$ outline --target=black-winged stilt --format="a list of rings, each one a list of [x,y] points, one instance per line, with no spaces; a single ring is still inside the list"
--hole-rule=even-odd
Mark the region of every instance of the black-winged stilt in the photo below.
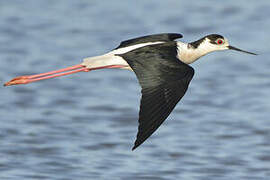
[[[85,58],[81,64],[58,70],[40,74],[16,77],[3,85],[7,86],[21,84],[25,84],[41,80],[65,75],[83,71],[90,71],[98,69],[111,68],[129,69],[134,71],[142,88],[142,95],[139,116],[139,124],[137,138],[132,149],[133,150],[144,142],[147,138],[153,134],[162,123],[169,115],[176,105],[184,95],[194,74],[194,69],[188,65],[203,56],[211,52],[215,51],[231,49],[255,55],[256,54],[230,46],[228,40],[222,36],[217,34],[208,35],[196,41],[189,43],[184,43],[174,39],[182,38],[182,34],[170,33],[164,33],[140,37],[121,42],[119,46],[110,52],[100,56]]]

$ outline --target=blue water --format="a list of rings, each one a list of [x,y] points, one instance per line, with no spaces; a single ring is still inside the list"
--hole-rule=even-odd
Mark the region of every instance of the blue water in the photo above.
[[[192,65],[196,71],[188,92],[170,116],[154,135],[132,153],[131,148],[136,137],[140,94],[140,88],[134,74],[124,70],[103,70],[64,77],[21,86],[0,87],[0,180],[16,179],[39,180],[43,179],[56,180],[94,180],[98,179],[105,180],[174,180],[178,179],[193,180],[245,180],[270,179],[270,58],[269,34],[270,26],[270,0],[255,1],[251,0],[204,1],[164,0],[109,1],[91,0],[48,0],[44,1],[28,0],[1,0],[0,5],[0,83],[2,84],[15,76],[49,71],[80,63],[83,58],[105,53],[117,46],[122,40],[147,34],[166,32],[178,32],[184,35],[183,41],[189,42],[211,33],[219,33],[227,37],[234,46],[258,53],[258,57],[231,51],[212,53]]]

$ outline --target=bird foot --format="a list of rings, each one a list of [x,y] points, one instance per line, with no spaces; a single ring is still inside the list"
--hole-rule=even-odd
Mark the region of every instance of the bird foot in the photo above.
[[[29,83],[28,76],[20,76],[16,77],[8,82],[5,83],[4,86],[8,86],[21,84],[25,84]]]

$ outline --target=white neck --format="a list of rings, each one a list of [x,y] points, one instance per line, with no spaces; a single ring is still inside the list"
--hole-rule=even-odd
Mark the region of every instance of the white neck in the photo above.
[[[210,47],[209,43],[203,43],[197,48],[192,47],[190,44],[177,41],[178,54],[178,58],[183,62],[187,64],[190,64],[194,62],[200,58],[201,57],[207,54],[216,50],[217,49],[213,49],[215,48]]]

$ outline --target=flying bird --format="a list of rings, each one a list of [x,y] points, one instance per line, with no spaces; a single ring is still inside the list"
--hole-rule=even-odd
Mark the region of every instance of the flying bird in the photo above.
[[[127,40],[120,43],[120,45],[111,51],[103,55],[99,56],[85,58],[81,64],[58,70],[34,75],[19,76],[4,84],[6,86],[31,83],[37,81],[79,72],[84,71],[86,72],[99,69],[112,68],[128,69],[135,73],[141,87],[141,91],[142,95],[140,103],[139,122],[137,137],[132,150],[133,150],[143,143],[147,138],[151,136],[166,119],[184,95],[194,74],[194,69],[189,65],[203,56],[211,52],[230,49],[254,55],[255,53],[250,52],[239,49],[230,45],[227,39],[220,35],[216,34],[211,34],[191,43],[186,43],[174,40],[184,37],[180,34],[174,33],[164,33],[145,36]]]

